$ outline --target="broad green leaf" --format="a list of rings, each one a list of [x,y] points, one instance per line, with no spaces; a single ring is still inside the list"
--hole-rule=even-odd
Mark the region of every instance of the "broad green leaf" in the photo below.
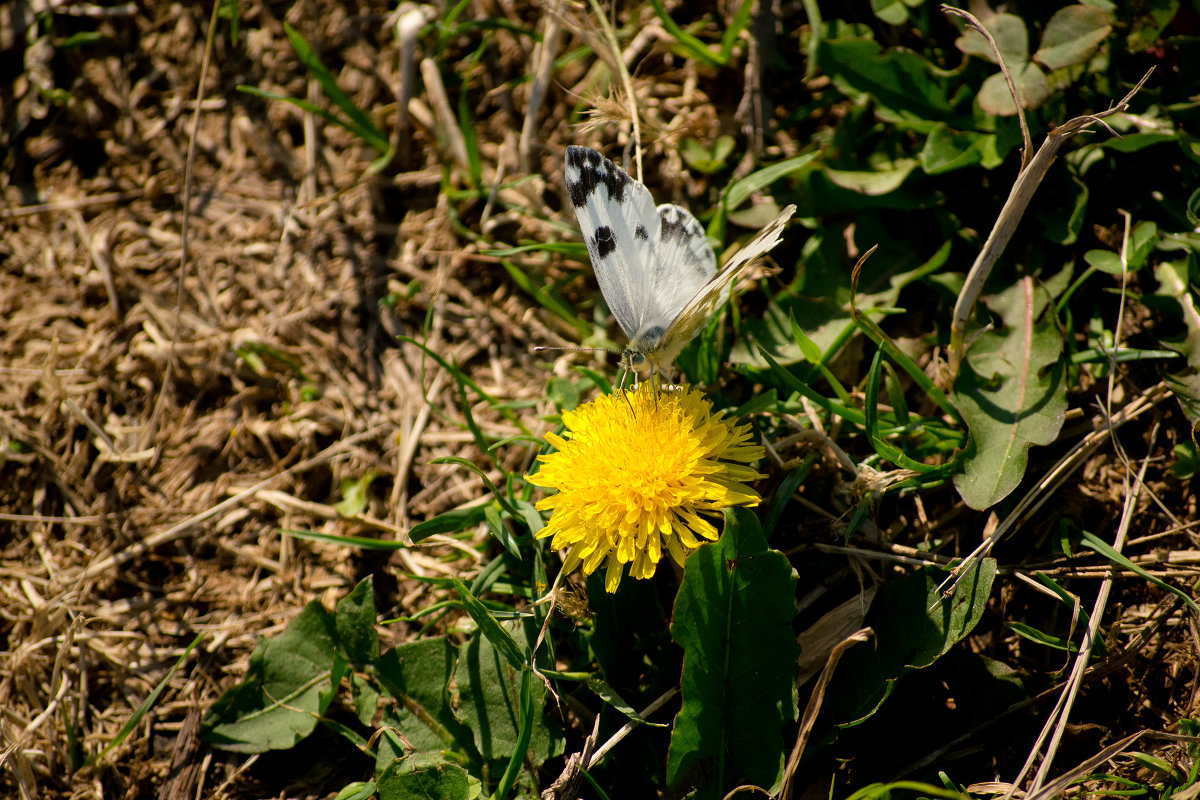
[[[1145,263],[1149,255],[1157,244],[1159,239],[1157,225],[1152,221],[1144,220],[1136,224],[1130,237],[1129,270],[1134,271],[1140,269]]]
[[[933,175],[960,169],[978,164],[988,169],[993,168],[999,163],[1000,159],[997,149],[997,138],[995,134],[985,133],[955,131],[943,123],[937,123],[927,137],[919,157],[921,167],[926,174]]]
[[[911,158],[900,158],[890,162],[885,169],[862,171],[854,171],[826,168],[825,172],[833,183],[844,188],[867,195],[884,195],[895,191],[908,177],[918,164],[918,160]]]
[[[899,123],[930,126],[938,121],[946,122],[954,116],[957,92],[961,77],[936,67],[918,53],[904,50],[884,51],[879,44],[869,39],[848,38],[821,40],[819,55],[821,65],[839,90],[853,98],[872,101],[881,117]]]
[[[908,20],[909,14],[906,4],[901,0],[871,0],[872,11],[880,20],[891,25],[900,25]]]
[[[668,756],[667,781],[676,787],[699,771],[709,775],[708,788],[699,796],[718,797],[743,782],[770,789],[779,778],[785,753],[781,728],[795,718],[794,680],[797,673],[798,646],[793,631],[796,574],[783,554],[768,549],[757,518],[749,510],[737,509],[727,513],[725,530],[719,542],[704,545],[688,558],[674,610],[671,633],[684,650],[682,685],[683,704],[674,724]]]
[[[457,764],[449,762],[439,755],[428,753],[417,753],[402,759],[398,759],[388,766],[378,778],[377,783],[380,800],[469,800],[476,795],[472,793],[471,780],[465,769]]]
[[[1085,252],[1084,257],[1085,261],[1091,266],[1099,270],[1112,275],[1121,275],[1124,269],[1120,256],[1116,253],[1106,250],[1100,250],[1098,249]]]
[[[332,700],[337,656],[334,619],[319,602],[313,601],[291,622],[283,633],[273,638],[260,640],[251,658],[246,678],[236,686],[226,691],[209,710],[202,723],[208,741],[218,748],[243,753],[255,753],[292,747],[312,731]]]
[[[1010,66],[1023,108],[1029,109],[1038,107],[1049,97],[1051,90],[1045,74],[1037,65],[1030,63]],[[1016,112],[1008,85],[1001,73],[997,72],[984,81],[978,95],[978,102],[986,112],[1000,116],[1013,116]]]
[[[457,648],[441,636],[408,642],[386,652],[374,662],[374,673],[384,690],[396,703],[384,717],[384,726],[394,728],[418,751],[438,751],[452,746],[461,736],[470,737],[454,715],[448,688],[457,662]],[[381,769],[404,752],[402,740],[386,730],[381,738],[377,766]]]
[[[542,680],[534,680],[531,686],[533,708],[537,710],[533,720],[523,718],[520,698],[523,676],[529,669],[516,668],[493,645],[491,640],[478,631],[461,647],[454,682],[455,686],[454,707],[457,718],[473,732],[475,744],[485,759],[507,759],[513,755],[523,738],[523,725],[531,725],[525,757],[537,764],[562,752],[564,744],[559,726],[543,713],[547,691]],[[501,623],[505,634],[527,653],[538,632],[530,619],[522,623],[511,622]]]
[[[939,568],[929,567],[883,585],[874,598],[864,623],[875,631],[875,640],[856,645],[842,657],[824,705],[838,726],[857,725],[873,715],[903,676],[912,671],[929,667],[972,631],[984,613],[996,571],[996,561],[984,558],[974,569],[963,574],[952,597],[943,598],[940,587],[950,573]]]
[[[335,609],[335,627],[339,649],[349,662],[357,666],[365,665],[379,657],[379,642],[375,629],[376,613],[373,588],[373,578],[369,575],[357,584],[353,590],[339,601]]]
[[[1025,23],[1020,17],[1005,13],[999,13],[981,20],[985,28],[992,36],[1009,69],[1025,63],[1029,60],[1028,32]],[[993,63],[997,63],[994,51],[983,35],[973,28],[968,28],[954,43],[962,53],[980,56]]]
[[[1051,71],[1085,63],[1092,57],[1098,47],[1108,36],[1112,29],[1109,17],[1103,10],[1083,5],[1070,5],[1058,10],[1047,23],[1038,49],[1032,58]]]
[[[953,481],[967,505],[975,509],[989,508],[1013,491],[1024,476],[1030,446],[1053,443],[1062,425],[1066,409],[1066,382],[1062,360],[1063,336],[1047,313],[1048,298],[1027,276],[988,304],[1002,317],[1002,326],[983,333],[970,345],[954,386],[953,400],[970,430],[967,450],[961,462],[962,470]]]

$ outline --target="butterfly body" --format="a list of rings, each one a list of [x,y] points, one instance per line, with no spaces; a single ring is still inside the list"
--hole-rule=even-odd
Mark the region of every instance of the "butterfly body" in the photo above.
[[[655,205],[648,189],[595,150],[573,146],[567,149],[565,160],[566,184],[603,296],[629,341],[621,357],[621,367],[630,371],[649,362],[652,371],[668,370],[676,357],[728,295],[733,281],[743,268],[778,243],[784,225],[796,209],[790,205],[718,273],[716,257],[700,223],[688,210],[674,204]]]

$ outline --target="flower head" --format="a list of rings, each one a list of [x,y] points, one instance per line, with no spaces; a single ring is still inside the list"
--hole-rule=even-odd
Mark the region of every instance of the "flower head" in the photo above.
[[[564,571],[580,566],[587,575],[606,562],[605,589],[614,593],[627,563],[634,578],[651,578],[665,550],[678,565],[705,540],[717,540],[718,530],[701,515],[720,511],[728,506],[756,506],[761,498],[743,482],[763,477],[747,464],[764,456],[764,448],[751,444],[750,425],[738,425],[715,412],[701,392],[690,388],[656,394],[645,382],[641,388],[615,395],[602,395],[592,402],[561,415],[567,431],[561,436],[550,432],[545,436],[558,452],[539,457],[540,471],[527,477],[532,484],[558,492],[538,502],[536,508],[553,512],[540,537],[553,536],[551,547],[566,551]]]

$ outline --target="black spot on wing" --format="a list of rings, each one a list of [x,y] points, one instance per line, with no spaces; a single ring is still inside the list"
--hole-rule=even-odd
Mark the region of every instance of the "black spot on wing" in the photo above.
[[[635,229],[635,237],[640,240],[645,241],[649,239],[648,233],[646,229],[642,224],[638,224]]]
[[[704,229],[694,217],[679,207],[667,204],[659,207],[660,229],[659,236],[661,244],[669,248],[680,248],[680,257],[686,266],[706,281],[715,271],[715,259],[705,237]]]
[[[593,240],[595,253],[601,258],[605,258],[616,249],[616,240],[611,226],[601,226],[597,229]]]
[[[681,239],[686,238],[688,231],[687,219],[682,216],[672,205],[660,210],[660,238],[665,242],[675,239]]]
[[[610,199],[619,203],[624,202],[626,188],[633,178],[597,152],[588,148],[572,146],[567,148],[565,159],[567,170],[567,187],[571,202],[577,208],[585,206],[589,197],[595,193],[600,186],[604,186]]]

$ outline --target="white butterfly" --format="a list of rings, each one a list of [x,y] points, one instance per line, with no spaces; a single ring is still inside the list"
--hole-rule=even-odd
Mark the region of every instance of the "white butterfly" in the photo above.
[[[603,296],[629,341],[621,357],[620,365],[627,373],[649,361],[652,373],[668,369],[683,348],[696,334],[719,305],[728,297],[730,286],[743,268],[778,244],[783,227],[797,208],[790,204],[719,272],[713,251],[698,220],[687,210],[674,204],[655,205],[648,189],[599,153],[586,147],[568,146],[565,158],[566,184]]]

